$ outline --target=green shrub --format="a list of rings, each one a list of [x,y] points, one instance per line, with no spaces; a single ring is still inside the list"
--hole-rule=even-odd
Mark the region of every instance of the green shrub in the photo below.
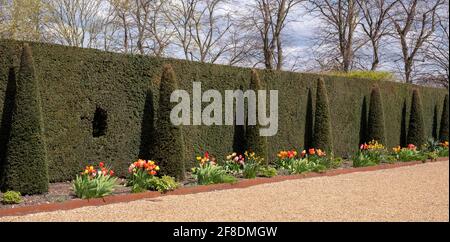
[[[178,83],[171,65],[165,65],[163,69],[160,85],[158,117],[156,124],[156,129],[155,146],[153,156],[154,160],[160,161],[161,173],[167,175],[175,177],[179,180],[184,179],[185,173],[185,147],[182,129],[181,126],[175,126],[171,124],[170,115],[171,111],[174,104],[170,102],[170,99],[172,92],[178,89]]]
[[[269,166],[264,166],[260,168],[258,172],[258,176],[262,177],[266,177],[269,178],[274,177],[278,175],[277,169],[273,167]]]
[[[422,104],[419,92],[416,88],[413,92],[413,94],[411,108],[409,124],[407,139],[407,143],[409,144],[413,144],[418,147],[422,146],[421,145],[425,144],[425,134],[423,117],[422,108]]]
[[[246,142],[247,150],[255,153],[261,156],[266,163],[268,161],[267,138],[268,137],[260,136],[260,126],[258,121],[256,125],[251,125],[247,124],[246,131]],[[261,82],[258,74],[256,70],[252,70],[251,74],[250,89],[255,91],[262,90]],[[256,103],[256,111],[258,105]]]
[[[360,167],[364,167],[375,166],[379,164],[369,156],[366,154],[362,152],[358,152],[353,158],[352,160],[353,162],[353,167],[357,168]]]
[[[11,190],[18,191],[22,194],[39,194],[47,192],[49,180],[48,175],[48,167],[46,153],[46,148],[44,140],[39,85],[35,77],[34,63],[30,47],[24,43],[16,87],[17,87],[14,107],[12,115],[11,133],[7,148],[6,159],[3,171],[3,190]]]
[[[333,141],[331,127],[331,121],[327,91],[326,89],[324,79],[320,78],[317,83],[316,104],[314,123],[314,127],[313,142],[315,148],[321,149],[327,152],[333,152]]]
[[[2,199],[2,203],[5,204],[18,204],[22,202],[21,193],[19,192],[11,191],[7,191],[7,192],[3,194]]]
[[[163,193],[177,189],[180,185],[180,184],[176,182],[174,178],[169,176],[163,176],[161,177],[153,177],[148,180],[148,189],[153,191],[157,191]]]
[[[377,141],[383,144],[385,143],[385,124],[383,107],[380,90],[378,86],[372,88],[370,103],[368,121],[368,128],[367,139],[370,141]]]
[[[449,104],[448,95],[446,95],[444,101],[442,114],[441,121],[440,125],[439,138],[441,142],[449,141]]]

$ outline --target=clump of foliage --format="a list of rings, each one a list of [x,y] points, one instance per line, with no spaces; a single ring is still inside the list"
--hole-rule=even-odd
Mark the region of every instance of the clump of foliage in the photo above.
[[[329,101],[327,92],[324,80],[320,78],[317,83],[316,104],[314,123],[313,143],[313,147],[324,150],[327,152],[333,152],[333,142],[331,126],[331,120],[329,106]]]
[[[22,202],[21,194],[20,192],[12,191],[7,191],[7,192],[3,194],[2,199],[2,203],[5,204],[18,204]]]
[[[243,166],[243,174],[244,178],[248,179],[252,179],[256,178],[264,161],[264,159],[258,156],[253,152],[245,152],[245,162]]]
[[[73,190],[76,196],[81,199],[102,198],[112,194],[114,190],[117,185],[117,179],[114,175],[114,171],[106,167],[104,163],[100,161],[98,168],[91,166],[86,166],[85,170],[79,175],[78,174],[73,184]]]
[[[380,143],[385,143],[385,124],[383,107],[380,90],[378,86],[375,86],[372,90],[371,94],[369,110],[368,121],[368,126],[367,139],[370,141],[376,141]]]
[[[198,185],[206,185],[222,183],[234,183],[238,180],[233,176],[228,174],[226,170],[221,166],[216,163],[214,158],[210,156],[208,152],[206,152],[203,157],[199,156],[196,158],[199,163],[198,167],[192,168],[192,175],[197,181]]]
[[[149,190],[150,185],[150,181],[156,176],[158,171],[160,171],[160,167],[153,161],[148,161],[140,159],[132,164],[128,167],[129,176],[127,180],[127,185],[131,187],[133,193],[140,193]]]
[[[372,141],[368,143],[370,144],[361,144],[360,149],[356,155],[352,157],[353,163],[353,167],[363,167],[374,166],[379,164],[383,161],[387,161],[388,159],[388,153],[386,149],[382,144],[377,141]]]
[[[16,86],[16,96],[12,116],[11,131],[6,154],[2,177],[2,190],[12,190],[20,192],[23,194],[41,194],[47,192],[49,183],[47,157],[43,133],[42,114],[39,87],[38,81],[35,76],[35,71],[31,48],[24,43]]]
[[[150,178],[148,182],[148,189],[153,191],[157,191],[163,193],[177,189],[180,185],[181,184],[177,183],[173,177],[167,176],[158,177],[154,176],[155,177]]]
[[[267,137],[260,135],[260,126],[258,121],[255,125],[251,125],[247,123],[246,132],[246,150],[253,152],[259,155],[266,161],[268,160],[268,154]],[[256,70],[252,70],[251,74],[250,89],[255,91],[262,90],[261,80]]]
[[[312,148],[308,150],[308,153],[305,149],[299,156],[295,150],[287,151],[280,151],[278,154],[278,159],[275,163],[278,168],[289,171],[292,174],[299,174],[307,172],[324,172],[327,168],[327,163],[330,161],[325,152],[319,149]]]
[[[181,126],[175,126],[171,124],[170,115],[171,111],[174,104],[170,100],[172,92],[178,89],[178,83],[174,72],[171,65],[164,65],[160,83],[160,87],[158,117],[155,127],[156,129],[156,134],[153,152],[153,158],[161,163],[161,173],[167,175],[175,177],[180,180],[184,179],[185,173],[185,145]]]
[[[414,161],[426,161],[428,157],[428,155],[426,152],[422,152],[418,150],[416,146],[413,144],[409,144],[408,147],[403,148],[399,147],[393,148],[395,160],[403,162]]]
[[[260,168],[258,172],[258,176],[262,177],[266,177],[269,178],[274,177],[278,175],[277,169],[273,167],[269,166],[264,166]]]
[[[413,94],[411,106],[410,118],[408,131],[407,138],[407,143],[410,144],[414,144],[414,145],[419,147],[424,144],[425,144],[425,134],[423,117],[422,110],[422,104],[419,92],[416,88],[413,92]]]

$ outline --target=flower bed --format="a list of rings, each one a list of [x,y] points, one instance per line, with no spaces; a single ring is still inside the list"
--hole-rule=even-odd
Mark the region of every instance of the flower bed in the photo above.
[[[232,186],[249,180],[271,178],[275,181],[280,177],[314,176],[318,174],[332,173],[336,170],[353,170],[360,168],[378,166],[388,164],[434,160],[441,156],[448,156],[448,142],[439,143],[430,141],[419,149],[413,144],[403,148],[397,147],[387,150],[383,145],[375,141],[361,145],[359,152],[352,156],[350,160],[346,160],[336,157],[321,150],[313,148],[299,152],[295,150],[279,151],[276,160],[266,163],[263,159],[253,152],[246,152],[242,154],[232,153],[221,160],[206,152],[201,156],[196,157],[197,164],[183,181],[176,182],[175,178],[159,174],[160,168],[156,161],[138,160],[130,164],[128,171],[129,175],[125,179],[115,177],[115,172],[107,166],[105,162],[100,162],[97,166],[89,165],[81,172],[73,182],[59,183],[50,184],[50,191],[46,194],[20,197],[18,193],[10,192],[6,195],[0,194],[4,199],[0,209],[26,206],[39,204],[58,203],[72,200],[85,199],[90,200],[98,198],[105,200],[108,196],[125,194],[152,192],[174,194],[178,188],[187,189],[207,185],[224,183]],[[353,168],[348,169],[351,160]]]

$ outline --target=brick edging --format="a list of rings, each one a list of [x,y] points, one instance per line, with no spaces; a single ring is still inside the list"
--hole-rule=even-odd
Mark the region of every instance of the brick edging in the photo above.
[[[172,195],[183,195],[200,193],[231,189],[244,188],[263,184],[280,182],[284,181],[301,179],[317,177],[334,176],[359,172],[364,172],[380,170],[392,169],[401,167],[418,165],[424,163],[421,161],[414,161],[412,162],[403,162],[391,164],[385,164],[369,167],[340,169],[330,170],[323,173],[309,173],[296,175],[282,176],[278,176],[271,178],[260,178],[243,180],[233,184],[225,184],[203,185],[191,187],[185,187],[163,194],[151,191],[137,194],[125,194],[109,196],[104,198],[87,200],[76,199],[59,203],[41,204],[22,207],[12,208],[0,209],[0,217],[25,215],[29,214],[62,210],[69,210],[89,206],[102,206],[111,204],[136,201],[137,200],[154,198]],[[448,161],[448,158],[440,158],[436,161]]]

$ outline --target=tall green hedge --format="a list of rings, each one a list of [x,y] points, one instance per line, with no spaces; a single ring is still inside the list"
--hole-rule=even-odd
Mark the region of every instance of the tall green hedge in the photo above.
[[[192,96],[192,82],[197,81],[202,83],[202,90],[214,89],[223,92],[248,87],[250,80],[250,69],[136,55],[126,55],[87,49],[37,43],[31,43],[35,65],[35,74],[40,86],[49,171],[50,181],[63,181],[71,179],[82,170],[87,161],[108,161],[120,176],[127,175],[128,165],[148,149],[145,140],[152,144],[154,137],[152,132],[143,132],[154,128],[147,120],[154,119],[156,124],[158,113],[161,71],[164,64],[171,64],[178,78],[179,88],[188,91]],[[366,95],[368,104],[372,86],[379,85],[383,98],[383,107],[386,125],[385,129],[386,147],[398,146],[400,141],[402,110],[403,104],[406,99],[409,108],[412,89],[419,88],[422,94],[425,127],[431,127],[434,105],[443,101],[448,90],[397,83],[353,78],[289,72],[257,70],[266,90],[279,90],[279,127],[277,135],[268,138],[268,151],[270,159],[274,159],[279,150],[300,147],[304,145],[306,115],[309,89],[315,94],[316,81],[320,76],[325,79],[329,102],[334,151],[337,156],[349,156],[358,150],[361,109],[361,102]],[[218,158],[227,156],[233,149],[234,126],[195,126],[183,127],[187,170],[196,163],[195,158],[199,150],[207,150]],[[10,98],[6,93],[9,69],[19,66],[22,42],[0,40],[0,117],[4,114],[3,108],[5,101],[9,102]],[[92,123],[97,105],[108,112],[107,135],[95,139],[92,135]],[[426,129],[427,136],[431,136],[431,129]]]
[[[46,146],[44,141],[41,110],[41,106],[39,90],[39,85],[35,77],[33,59],[31,49],[26,43],[23,48],[17,81],[15,102],[12,117],[10,138],[7,146],[5,166],[3,170],[3,180],[2,190],[12,190],[20,192],[23,194],[40,194],[48,191],[48,185],[49,181],[48,174],[48,168],[46,154]]]
[[[247,122],[246,131],[246,141],[247,151],[255,152],[259,156],[263,158],[266,163],[268,163],[267,137],[260,135],[260,131],[261,125],[260,127],[259,123],[257,119],[257,125],[249,125]],[[254,90],[257,94],[259,90],[263,90],[262,87],[260,78],[256,70],[251,70],[251,77],[249,89]],[[258,102],[256,102],[256,110],[258,110]]]
[[[161,173],[175,177],[178,179],[183,179],[185,170],[185,146],[182,129],[182,126],[175,126],[171,123],[170,114],[174,104],[170,102],[170,98],[173,91],[178,90],[178,86],[176,77],[172,67],[169,64],[164,66],[160,83],[159,100],[157,120],[155,128],[156,128],[156,133],[155,142],[153,150],[153,159],[159,163],[161,168]],[[148,120],[145,122],[153,122],[153,120]]]
[[[328,96],[324,81],[321,77],[317,83],[316,98],[316,102],[314,124],[314,129],[313,140],[314,148],[324,150],[328,152],[333,152],[333,144],[330,112],[329,107],[329,103]]]
[[[419,91],[416,88],[413,92],[409,124],[407,139],[407,143],[409,144],[413,144],[419,147],[424,144],[426,140],[425,135],[424,124],[422,110],[422,103]]]
[[[439,138],[441,142],[449,141],[449,98],[448,93],[445,97],[444,101],[442,114],[441,121],[440,125]]]
[[[379,86],[374,86],[371,93],[369,112],[368,119],[368,132],[367,136],[369,141],[377,141],[385,145],[385,122],[383,104]]]

